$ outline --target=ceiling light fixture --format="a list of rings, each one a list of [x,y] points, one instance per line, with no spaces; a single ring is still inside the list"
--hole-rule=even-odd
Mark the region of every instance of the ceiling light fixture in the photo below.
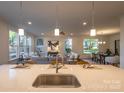
[[[18,32],[20,36],[24,35],[24,29],[20,28],[19,27]]]
[[[24,35],[24,29],[21,27],[23,26],[22,23],[22,18],[23,20],[22,16],[23,18],[22,11],[22,1],[20,1],[20,20],[21,24],[19,30],[18,28],[18,32],[20,36]]]
[[[33,23],[29,21],[28,24],[31,25]]]
[[[70,33],[71,36],[73,36],[73,33]]]
[[[85,26],[87,25],[87,18],[85,17],[83,17],[82,25]]]
[[[100,39],[98,42],[99,45],[103,45],[106,44],[106,40],[105,42],[101,37],[101,41]],[[103,32],[101,34],[103,37]]]
[[[94,26],[94,13],[95,15],[94,8],[94,1],[92,1],[92,27],[90,31],[90,36],[96,36],[96,30]]]
[[[55,36],[59,36],[59,28],[55,28],[54,32]]]
[[[99,41],[98,44],[103,45],[101,44],[106,44],[106,42],[104,41]]]
[[[86,26],[87,24],[87,22],[83,22],[83,26]]]
[[[59,31],[60,33],[58,26],[58,8],[56,3],[56,28],[54,30],[54,34],[55,36],[59,36]]]
[[[41,33],[41,35],[44,35],[44,33]]]

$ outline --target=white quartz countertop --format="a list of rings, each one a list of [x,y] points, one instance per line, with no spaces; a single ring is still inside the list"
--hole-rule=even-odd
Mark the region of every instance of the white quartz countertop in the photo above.
[[[81,87],[77,88],[38,88],[32,87],[32,85],[36,78],[39,74],[56,74],[55,72],[56,71],[55,68],[49,68],[49,65],[29,65],[29,68],[20,68],[12,69],[17,65],[11,65],[5,64],[7,65],[0,65],[0,91],[7,91],[14,92],[12,91],[21,92],[36,92],[40,91],[43,92],[52,92],[56,91],[61,92],[72,92],[81,91],[79,92],[88,91],[113,91],[111,92],[118,91],[124,91],[124,69],[117,68],[110,65],[94,65],[94,68],[90,68],[86,69],[84,68],[80,65],[65,65],[66,69],[65,68],[59,69],[59,73],[56,73],[59,74],[72,74],[76,76],[79,81],[81,85]]]

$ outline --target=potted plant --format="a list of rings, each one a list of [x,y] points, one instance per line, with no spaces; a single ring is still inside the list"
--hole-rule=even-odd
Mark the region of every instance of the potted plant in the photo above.
[[[66,48],[65,50],[67,54],[70,53],[71,53],[71,48]]]

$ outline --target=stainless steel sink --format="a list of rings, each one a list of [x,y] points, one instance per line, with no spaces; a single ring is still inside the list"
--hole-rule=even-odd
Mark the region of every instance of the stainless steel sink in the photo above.
[[[77,88],[81,86],[81,85],[75,76],[71,74],[42,74],[38,76],[34,82],[32,86],[37,88],[41,88],[39,87],[44,88],[50,88],[48,87],[52,88],[51,87],[55,88],[59,87],[60,88]]]

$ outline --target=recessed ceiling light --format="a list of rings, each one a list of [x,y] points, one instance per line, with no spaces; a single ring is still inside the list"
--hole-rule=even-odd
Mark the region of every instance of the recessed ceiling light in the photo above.
[[[87,24],[87,22],[83,22],[83,26],[86,26]]]
[[[41,33],[41,35],[44,35],[44,33]]]
[[[71,36],[73,36],[73,33],[70,33]]]
[[[33,23],[29,21],[28,24],[31,25]]]

